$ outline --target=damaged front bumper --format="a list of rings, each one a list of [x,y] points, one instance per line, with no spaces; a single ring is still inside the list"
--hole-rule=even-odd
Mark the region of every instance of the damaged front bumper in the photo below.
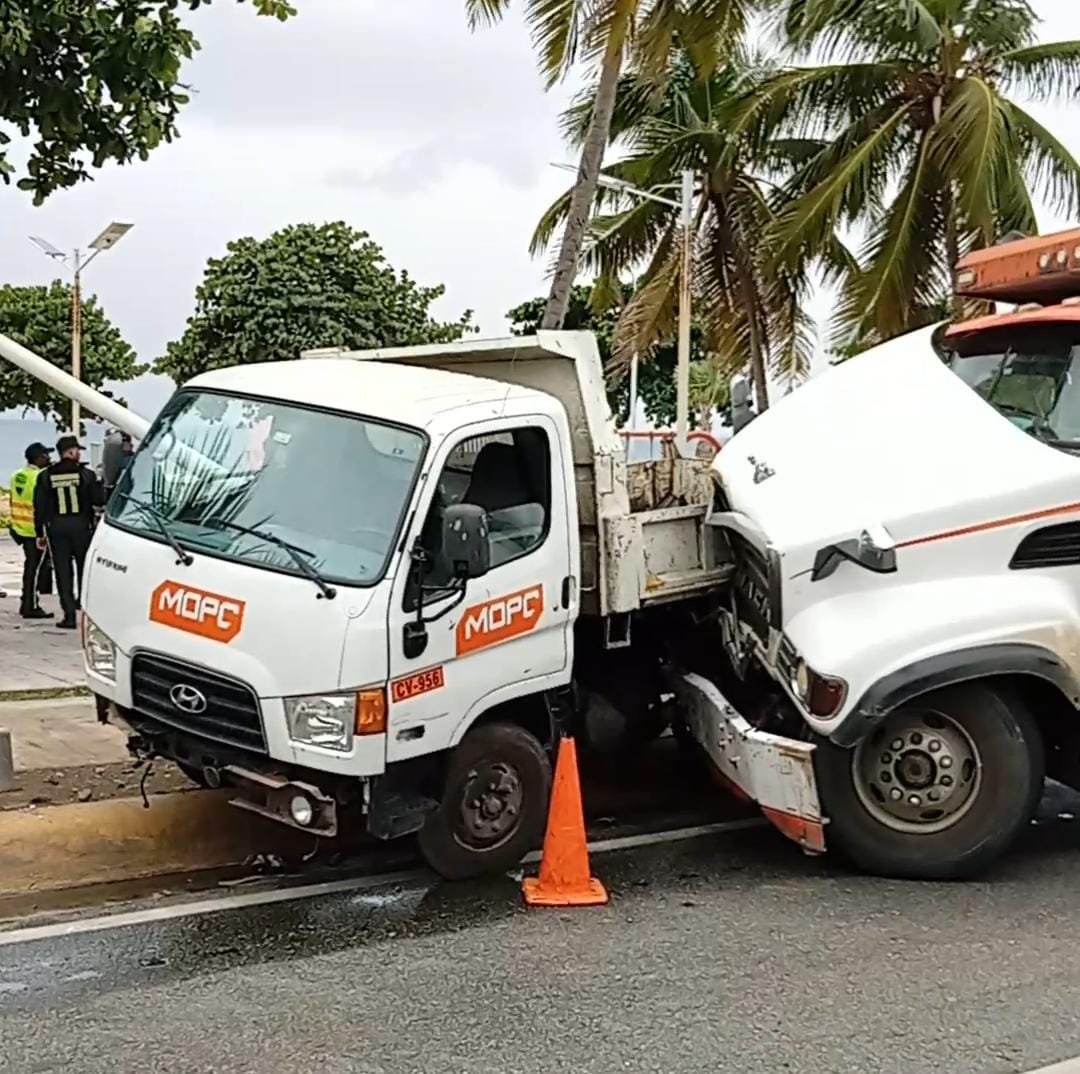
[[[824,831],[827,820],[822,814],[816,783],[813,761],[814,745],[758,730],[737,712],[714,684],[698,675],[688,674],[673,677],[671,688],[675,692],[680,712],[691,734],[720,775],[740,794],[758,805],[768,820],[783,834],[797,843],[808,853],[822,853],[825,849]]]

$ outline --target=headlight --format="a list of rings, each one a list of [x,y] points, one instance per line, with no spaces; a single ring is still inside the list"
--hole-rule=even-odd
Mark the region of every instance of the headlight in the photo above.
[[[84,618],[83,644],[87,665],[95,674],[112,682],[116,680],[116,651],[115,644],[90,619]]]
[[[284,705],[289,735],[293,741],[341,752],[348,752],[352,746],[356,708],[356,694],[318,695],[284,699]]]
[[[792,686],[797,695],[804,701],[807,699],[810,689],[810,671],[803,659],[799,659],[796,666],[795,673],[792,680]]]

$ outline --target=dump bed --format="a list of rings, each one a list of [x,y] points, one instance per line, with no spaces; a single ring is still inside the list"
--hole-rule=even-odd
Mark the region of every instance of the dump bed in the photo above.
[[[476,376],[542,391],[558,399],[566,411],[570,424],[580,531],[582,611],[589,615],[615,615],[708,590],[726,579],[728,573],[716,538],[704,524],[712,496],[705,462],[671,458],[627,466],[623,441],[614,423],[606,398],[603,371],[594,336],[590,332],[542,331],[534,336],[462,341],[457,343],[354,351],[331,349],[305,352],[303,356],[403,363]]]

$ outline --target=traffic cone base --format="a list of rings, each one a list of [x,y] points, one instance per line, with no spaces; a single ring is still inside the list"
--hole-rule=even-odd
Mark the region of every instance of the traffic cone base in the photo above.
[[[578,906],[605,905],[609,900],[608,894],[602,883],[594,878],[588,878],[584,889],[578,888],[571,892],[548,891],[544,888],[539,878],[526,878],[523,882],[523,894],[527,904],[537,906]]]
[[[575,744],[573,738],[563,737],[560,742],[550,802],[539,877],[525,879],[522,888],[526,904],[538,906],[584,906],[605,904],[609,898],[601,882],[590,875]]]

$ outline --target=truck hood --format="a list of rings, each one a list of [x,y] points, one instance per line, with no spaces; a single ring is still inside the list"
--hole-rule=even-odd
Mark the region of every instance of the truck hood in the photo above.
[[[826,371],[781,400],[731,439],[714,461],[733,509],[748,516],[786,560],[785,573],[806,567],[814,552],[825,544],[859,535],[870,524],[884,524],[898,544],[913,542],[944,530],[981,524],[1004,515],[1042,509],[1078,476],[1080,460],[1035,441],[994,410],[945,366],[932,344],[933,327],[899,338]]]
[[[369,618],[363,615],[383,598],[383,586],[367,589],[338,587],[335,600],[318,599],[318,589],[307,579],[217,558],[192,550],[193,563],[178,566],[176,554],[167,546],[103,522],[98,528],[87,559],[84,607],[87,615],[127,656],[134,650],[149,651],[201,665],[246,682],[263,698],[320,693],[386,679],[385,624],[380,618],[374,644],[349,644],[348,682],[342,682],[346,639],[356,633],[354,625]]]

